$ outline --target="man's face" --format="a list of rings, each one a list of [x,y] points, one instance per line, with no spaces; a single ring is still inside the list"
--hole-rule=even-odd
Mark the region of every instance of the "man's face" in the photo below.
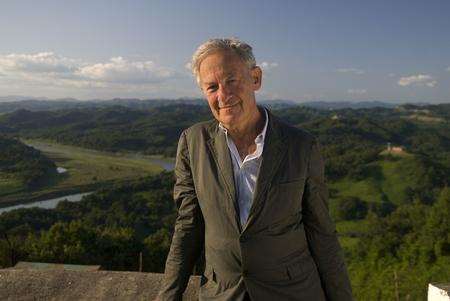
[[[220,122],[228,129],[239,128],[251,119],[258,112],[255,99],[255,92],[261,87],[261,79],[262,73],[260,67],[255,67],[251,69],[234,53],[227,51],[217,51],[209,55],[201,62],[199,70],[199,83],[202,90],[206,97],[211,110],[215,118]]]

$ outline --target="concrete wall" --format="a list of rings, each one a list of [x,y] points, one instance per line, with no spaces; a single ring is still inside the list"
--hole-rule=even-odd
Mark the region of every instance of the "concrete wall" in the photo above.
[[[157,295],[163,275],[154,273],[123,272],[103,271],[83,271],[49,270],[11,269],[4,269],[0,271],[0,300],[154,300]],[[200,278],[196,276],[191,277],[191,278],[183,299],[186,300],[197,300]]]

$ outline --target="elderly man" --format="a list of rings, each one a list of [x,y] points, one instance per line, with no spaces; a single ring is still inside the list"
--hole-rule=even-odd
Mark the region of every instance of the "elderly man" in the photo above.
[[[159,296],[160,300],[180,300],[194,266],[204,247],[205,261],[205,271],[202,275],[199,300],[352,300],[351,288],[334,226],[329,216],[327,206],[327,190],[324,178],[324,166],[316,139],[306,132],[281,122],[265,108],[258,107],[255,100],[255,93],[262,85],[262,70],[257,66],[250,45],[236,39],[211,39],[200,46],[193,56],[192,67],[194,75],[209,104],[214,120],[193,125],[182,133],[179,141],[175,168],[176,182],[174,189],[174,197],[178,211],[172,243],[166,263],[164,280]]]

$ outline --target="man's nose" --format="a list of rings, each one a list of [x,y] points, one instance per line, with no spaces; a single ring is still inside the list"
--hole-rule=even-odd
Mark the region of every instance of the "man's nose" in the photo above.
[[[232,93],[231,92],[226,86],[220,86],[218,90],[217,97],[218,101],[221,102],[225,102],[230,98]]]

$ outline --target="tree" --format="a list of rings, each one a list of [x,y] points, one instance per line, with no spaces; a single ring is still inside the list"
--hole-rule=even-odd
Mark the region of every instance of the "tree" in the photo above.
[[[164,272],[165,261],[170,247],[172,234],[166,229],[160,229],[155,233],[147,237],[144,241],[144,271],[160,272]]]
[[[367,206],[366,202],[365,202],[360,199],[356,197],[345,197],[337,200],[336,211],[336,220],[354,220],[361,219],[365,217],[367,213]]]

